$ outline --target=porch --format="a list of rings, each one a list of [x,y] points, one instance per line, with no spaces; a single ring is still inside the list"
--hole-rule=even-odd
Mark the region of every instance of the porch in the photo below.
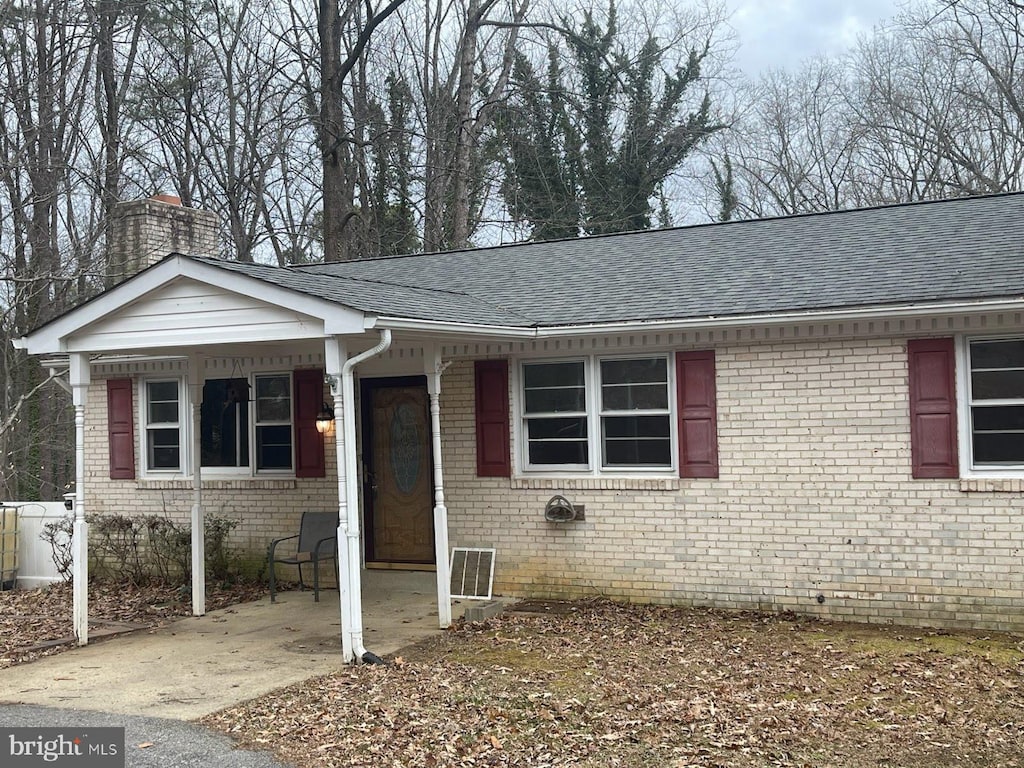
[[[273,690],[342,668],[340,620],[336,592],[329,589],[316,604],[310,591],[282,592],[274,605],[266,599],[176,621],[154,632],[140,632],[99,642],[27,664],[0,670],[0,701],[191,720]],[[405,646],[439,634],[433,572],[367,570],[363,575],[362,602],[366,648],[382,657]],[[466,603],[453,604],[453,616],[461,616]]]

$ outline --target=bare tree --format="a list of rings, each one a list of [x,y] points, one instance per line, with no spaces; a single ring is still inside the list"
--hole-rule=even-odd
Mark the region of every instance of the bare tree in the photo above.
[[[32,4],[10,3],[0,7],[0,186],[5,201],[0,205],[0,257],[3,281],[0,364],[4,388],[0,411],[0,423],[5,425],[0,441],[5,464],[0,474],[0,495],[26,499],[53,498],[67,479],[67,408],[60,397],[28,397],[28,393],[48,391],[41,387],[46,377],[38,362],[11,348],[10,341],[59,313],[77,299],[79,270],[91,266],[92,252],[73,252],[74,247],[96,243],[91,195],[77,192],[79,178],[100,172],[86,152],[90,76],[97,51],[86,12],[79,4],[38,1]]]

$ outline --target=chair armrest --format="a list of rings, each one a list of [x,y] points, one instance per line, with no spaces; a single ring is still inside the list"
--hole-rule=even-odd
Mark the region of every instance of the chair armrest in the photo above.
[[[279,543],[290,540],[299,538],[298,534],[294,535],[275,539],[270,543],[269,548],[269,559],[273,561],[275,549]]]
[[[326,542],[332,541],[336,542],[337,538],[336,536],[332,536],[321,539],[316,543],[313,553],[313,560],[320,560],[320,552],[322,545]],[[336,557],[336,552],[330,556],[332,557]]]

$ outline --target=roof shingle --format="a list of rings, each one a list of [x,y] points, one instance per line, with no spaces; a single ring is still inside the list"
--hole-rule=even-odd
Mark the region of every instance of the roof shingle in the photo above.
[[[608,236],[306,266],[283,269],[219,262],[223,266],[378,315],[512,326],[542,326],[723,317],[1024,296],[1024,192],[807,215],[685,227]]]

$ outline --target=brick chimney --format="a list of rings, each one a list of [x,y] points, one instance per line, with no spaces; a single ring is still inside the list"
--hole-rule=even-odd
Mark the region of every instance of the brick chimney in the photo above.
[[[114,207],[113,216],[108,232],[106,282],[109,287],[159,261],[172,252],[188,255],[217,257],[218,253],[218,220],[213,212],[183,207],[179,197],[160,193],[152,198],[120,203]]]

